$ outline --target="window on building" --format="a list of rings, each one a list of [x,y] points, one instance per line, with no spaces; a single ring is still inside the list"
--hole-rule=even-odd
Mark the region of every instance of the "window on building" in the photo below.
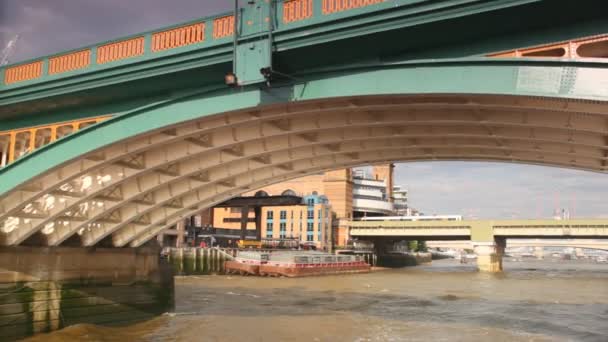
[[[266,233],[266,237],[268,238],[272,238],[273,236],[273,223],[271,222],[267,222]]]
[[[321,220],[322,216],[322,209],[319,209],[318,212],[318,219]]]
[[[300,213],[300,221],[303,217],[303,214],[301,210]]]
[[[287,217],[287,211],[283,210],[281,210],[280,213],[280,218],[281,220],[285,220]]]
[[[273,211],[269,210],[267,212],[267,219],[273,219]]]
[[[266,234],[266,238],[271,239],[273,238],[273,232],[271,231],[267,231]]]
[[[314,210],[310,209],[312,210],[308,210],[307,213],[307,218],[310,219],[314,219]]]
[[[296,192],[290,189],[288,189],[282,192],[282,196],[297,196]]]
[[[314,224],[311,222],[309,222],[307,226],[307,232],[311,232],[314,231]]]
[[[312,235],[307,235],[307,241],[313,241],[314,240]]]
[[[256,197],[268,197],[269,195],[266,191],[260,190],[261,191],[257,191],[254,195]]]
[[[280,231],[286,231],[286,224],[285,222],[281,222],[280,225]]]
[[[290,216],[293,221],[294,216],[294,212],[292,209],[291,212]]]
[[[311,198],[307,199],[307,205],[310,206],[314,206],[314,198]]]

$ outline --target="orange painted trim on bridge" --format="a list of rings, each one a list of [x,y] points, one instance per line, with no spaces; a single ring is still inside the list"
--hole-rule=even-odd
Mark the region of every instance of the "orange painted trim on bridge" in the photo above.
[[[54,141],[61,137],[77,131],[87,126],[109,119],[111,115],[75,120],[57,123],[50,125],[42,125],[6,131],[0,131],[0,167],[4,166],[16,160],[19,156],[30,152]],[[63,127],[71,130],[70,132],[59,136],[58,133]],[[18,155],[19,151],[22,154]]]
[[[205,39],[205,23],[202,22],[180,27],[173,29],[152,34],[152,51],[156,52],[175,48],[203,42]]]
[[[283,22],[288,23],[307,19],[313,16],[313,0],[288,0],[283,3]]]
[[[70,71],[86,68],[91,65],[91,53],[90,49],[86,49],[88,50],[84,50],[50,58],[49,61],[49,67],[48,71],[49,75],[57,74]]]
[[[139,56],[144,54],[144,36],[121,41],[100,46],[99,45],[97,52],[97,63],[102,64]]]
[[[213,38],[216,39],[232,36],[234,33],[234,16],[228,16],[219,18],[213,20]]]
[[[386,0],[323,0],[322,6],[322,10],[323,14],[329,14],[363,7],[380,3],[384,2]]]
[[[30,80],[38,78],[42,76],[43,61],[41,60],[30,63],[11,67],[10,67],[5,70],[4,83],[8,85],[14,83]]]
[[[512,57],[565,58],[573,58],[577,59],[588,58],[608,58],[608,34],[602,35],[581,38],[573,40],[519,49],[490,54],[489,57]]]

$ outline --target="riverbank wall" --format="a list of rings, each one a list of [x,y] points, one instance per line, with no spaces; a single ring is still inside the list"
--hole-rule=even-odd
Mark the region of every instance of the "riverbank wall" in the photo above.
[[[198,275],[221,274],[225,274],[225,261],[234,260],[235,250],[225,250],[217,248],[173,248],[169,249],[167,256],[170,266],[171,264],[176,275]]]
[[[400,267],[415,266],[423,264],[432,262],[432,254],[424,252],[417,252],[413,253],[388,253],[379,255],[377,259],[377,265],[380,267]]]
[[[30,335],[52,331],[74,324],[85,323],[108,325],[128,324],[148,319],[173,309],[174,301],[174,291],[173,274],[170,266],[159,260],[159,250],[155,248],[66,248],[11,247],[0,249],[0,336],[3,341],[16,340]]]
[[[172,267],[176,275],[199,275],[222,274],[226,274],[225,261],[234,260],[237,251],[233,249],[207,248],[183,247],[181,248],[170,248],[167,252],[167,260]],[[415,266],[432,262],[432,253],[418,252],[416,253],[389,253],[377,256],[374,252],[367,255],[359,255],[364,261],[372,266],[387,267],[398,267]]]

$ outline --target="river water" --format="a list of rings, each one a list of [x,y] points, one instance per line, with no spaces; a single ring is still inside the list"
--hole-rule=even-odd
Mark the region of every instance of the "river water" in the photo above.
[[[505,262],[505,273],[497,275],[477,273],[472,265],[462,265],[452,260],[434,261],[432,265],[380,271],[364,275],[331,276],[295,279],[228,276],[196,276],[176,278],[176,312],[143,323],[127,327],[111,328],[87,325],[73,326],[51,334],[34,337],[33,341],[333,341],[608,341],[608,265],[585,263],[574,261],[541,261]]]

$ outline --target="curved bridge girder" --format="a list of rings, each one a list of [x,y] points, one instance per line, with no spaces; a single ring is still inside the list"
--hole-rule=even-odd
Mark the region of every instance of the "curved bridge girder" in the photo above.
[[[245,191],[271,183],[331,169],[385,161],[436,160],[487,160],[560,166],[602,172],[608,171],[608,91],[600,80],[608,77],[604,64],[574,63],[569,64],[529,62],[519,65],[483,61],[402,65],[312,76],[300,84],[276,89],[193,95],[149,107],[106,121],[42,148],[0,171],[0,224],[3,245],[18,245],[37,233],[37,243],[55,246],[77,233],[84,245],[91,246],[111,235],[114,246],[139,246],[181,218]]]

